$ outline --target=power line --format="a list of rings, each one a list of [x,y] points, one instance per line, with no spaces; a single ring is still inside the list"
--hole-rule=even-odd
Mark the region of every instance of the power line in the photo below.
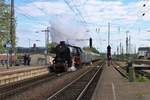
[[[78,9],[77,7],[75,12],[75,10],[74,10],[72,6],[71,6],[67,0],[64,0],[64,1],[67,5],[75,14],[75,15],[80,16],[81,20],[86,24],[86,22]],[[77,10],[78,13],[76,13]]]
[[[73,2],[72,0],[73,5],[74,4],[74,8],[75,8],[79,15],[82,19],[85,25],[87,25],[87,22],[83,16],[81,12],[77,7]]]
[[[46,15],[48,15],[46,11],[39,7],[33,3],[31,4],[38,9]],[[24,3],[24,0],[23,1]],[[31,1],[32,0],[30,0],[30,1]]]
[[[67,0],[64,0],[64,1],[67,5],[73,12],[74,14],[78,16],[78,15],[74,9],[73,10],[72,5],[71,7]]]
[[[86,22],[80,11],[79,10],[78,8],[75,8],[76,9],[76,11],[72,7],[67,0],[64,0],[68,7],[73,11],[73,13],[75,13],[76,16],[79,16],[83,21],[86,24]],[[40,11],[43,12],[45,15],[48,15],[47,12],[45,12],[46,11],[39,7],[33,3],[34,7],[35,7],[40,10]],[[26,16],[26,15],[23,15],[23,16]],[[25,2],[25,1],[22,1]],[[76,12],[76,11],[78,11]],[[77,13],[77,12],[79,12]]]
[[[82,15],[80,10],[75,6],[75,9],[78,11],[79,15],[82,19],[85,24],[87,23],[85,19]]]
[[[16,6],[14,7],[18,10],[16,10],[18,13],[19,14],[27,19],[39,24],[44,25],[42,26],[47,26],[47,25],[40,22],[36,20],[32,20],[34,19],[34,17],[27,14],[20,13],[23,11],[21,10]],[[19,11],[20,11],[20,12],[19,13]]]
[[[39,24],[44,25],[42,26],[47,26],[47,25],[40,22],[36,20],[32,20],[36,18],[28,14],[23,14],[21,9],[19,7],[15,6],[15,8],[19,11],[21,11],[17,13],[19,14],[27,19]],[[38,7],[34,4],[33,3],[34,7],[35,7],[45,14],[47,13],[42,9]],[[26,3],[25,0],[22,0],[22,2]],[[29,10],[29,12],[30,12],[30,11]]]

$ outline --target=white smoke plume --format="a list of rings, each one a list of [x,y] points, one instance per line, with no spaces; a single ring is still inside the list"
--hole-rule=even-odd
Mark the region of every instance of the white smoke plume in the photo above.
[[[56,20],[51,21],[51,27],[50,31],[51,31],[52,42],[60,43],[58,42],[63,41],[65,41],[70,44],[81,46],[87,46],[89,41],[86,40],[90,37],[90,36],[88,32],[87,33],[87,29],[83,26],[83,24],[78,23],[75,21],[73,20],[75,19],[65,16],[58,16],[54,19]]]

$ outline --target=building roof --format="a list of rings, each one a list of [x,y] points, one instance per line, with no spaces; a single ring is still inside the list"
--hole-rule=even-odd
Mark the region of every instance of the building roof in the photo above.
[[[144,50],[145,51],[150,51],[150,47],[140,47],[139,46],[138,51]]]

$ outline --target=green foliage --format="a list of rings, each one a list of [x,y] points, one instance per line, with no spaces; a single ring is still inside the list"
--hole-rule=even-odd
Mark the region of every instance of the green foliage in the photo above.
[[[53,42],[48,44],[48,48],[55,48],[57,45],[57,43]]]
[[[4,49],[3,48],[3,45],[9,38],[8,34],[9,36],[9,19],[6,18],[9,16],[8,6],[6,5],[5,5],[4,1],[1,1],[0,4],[0,50]]]
[[[5,41],[10,41],[10,5],[6,4],[5,1],[6,0],[1,0],[0,3],[0,51],[1,53],[4,49],[3,45],[7,42]],[[13,29],[13,34],[15,31],[15,20],[13,20],[13,24],[14,28]],[[15,36],[11,38],[13,38],[13,48],[15,45]]]
[[[138,75],[137,80],[139,82],[149,82],[150,81],[147,77],[143,75],[142,77],[142,75]]]
[[[144,93],[140,92],[135,95],[139,98],[143,98],[144,97]]]
[[[84,47],[83,50],[90,52],[91,52],[95,53],[100,54],[98,50],[95,49],[97,48],[92,47],[94,48]]]

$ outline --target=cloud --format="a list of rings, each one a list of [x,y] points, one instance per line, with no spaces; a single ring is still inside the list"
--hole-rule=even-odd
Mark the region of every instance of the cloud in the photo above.
[[[125,20],[129,20],[133,17],[129,15],[126,9],[126,8],[125,4],[124,6],[122,2],[118,1],[113,1],[115,2],[109,1],[110,2],[102,1],[92,1],[88,3],[85,7],[87,14],[88,17],[87,18],[89,21],[97,23],[96,22],[96,21],[104,23],[104,21],[112,21],[120,19],[122,20],[127,19]]]
[[[141,18],[142,12],[144,12],[141,4],[146,3],[142,1],[136,2],[138,3],[132,2],[130,3],[125,5],[121,0],[109,1],[111,0],[106,1],[90,0],[81,0],[83,1],[77,0],[72,0],[74,1],[70,2],[69,3],[77,14],[76,8],[78,8],[81,12],[82,14],[85,18],[87,22],[92,23],[97,23],[97,22],[101,23],[105,23],[109,21],[113,21],[117,23],[121,21],[123,25],[124,24],[129,24],[134,23],[139,19]],[[56,15],[66,15],[70,14],[70,16],[74,16],[75,18],[75,15],[64,2],[53,2],[43,1],[45,2],[39,1],[36,1],[32,2],[22,6],[19,6],[19,10],[20,9],[22,13],[27,14],[33,16],[39,16]],[[144,18],[144,20],[150,20],[150,14],[148,10],[145,12],[147,12]],[[144,9],[148,9],[148,5],[147,7]],[[86,5],[83,5],[84,4]]]
[[[74,41],[73,45],[74,44],[76,44],[75,41],[78,42],[75,40],[82,39],[89,39],[90,36],[89,35],[86,31],[88,31],[83,26],[75,21],[72,21],[73,18],[66,16],[58,16],[54,18],[56,19],[52,21],[51,22],[51,29],[52,41],[55,42],[59,43],[61,41],[66,41],[70,42]],[[84,44],[85,43],[81,43],[80,46],[83,46]]]
[[[24,5],[21,5],[18,7],[20,12],[34,17],[34,18],[38,17],[42,19],[43,20],[47,20],[48,23],[50,19],[53,30],[52,29],[53,40],[58,42],[61,40],[69,40],[78,38],[82,39],[90,37],[90,36],[86,34],[86,29],[84,26],[81,16],[77,15],[78,12],[77,9],[81,12],[81,14],[87,22],[87,27],[89,28],[91,37],[98,41],[94,41],[94,46],[98,46],[100,42],[103,42],[99,39],[103,39],[107,40],[108,22],[112,23],[111,24],[111,36],[114,40],[113,41],[117,39],[122,39],[122,41],[125,41],[125,32],[130,29],[130,34],[133,36],[135,41],[132,42],[136,43],[137,42],[139,37],[146,37],[150,36],[144,32],[142,33],[147,35],[138,34],[137,36],[137,31],[135,31],[138,26],[140,26],[144,29],[144,28],[149,29],[149,24],[145,24],[150,22],[150,15],[149,6],[144,7],[142,6],[145,2],[148,6],[150,2],[148,2],[145,0],[141,1],[141,0],[136,1],[138,2],[132,1],[124,3],[124,0],[68,0],[70,5],[71,5],[76,14],[62,1],[60,0],[54,1],[56,0],[36,0],[32,0],[33,2],[28,3]],[[95,30],[97,27],[100,28],[100,33],[96,33]],[[121,31],[119,35],[118,28],[119,27],[121,27]],[[113,44],[114,48],[116,48],[117,42]],[[145,12],[145,16],[141,16],[143,12]],[[106,46],[107,42],[106,42],[101,45]],[[24,31],[23,27],[21,30]],[[32,32],[31,28],[29,30]],[[38,29],[37,27],[34,29]],[[43,19],[46,18],[47,16],[47,19]],[[143,26],[146,25],[145,27]]]
[[[29,23],[20,23],[17,25],[16,34],[18,39],[17,40],[17,46],[29,47],[29,39],[31,40],[30,42],[31,46],[34,42],[35,43],[36,40],[40,40],[40,42],[38,42],[37,46],[45,46],[45,33],[44,33],[40,31],[45,29],[45,26],[39,24]],[[38,30],[38,34],[37,32]]]
[[[121,24],[125,26],[126,25],[133,24],[138,22],[142,19],[143,20],[149,20],[150,22],[149,10],[147,10],[146,16],[145,17],[141,16],[145,9],[148,9],[149,5],[147,8],[143,8],[144,1],[132,2],[131,2],[127,4],[123,3],[121,0],[113,1],[103,1],[93,0],[89,0],[89,2],[84,6],[84,10],[82,12],[84,16],[87,21],[87,22],[92,23],[105,24],[107,22],[112,22],[117,25],[119,25]]]
[[[24,5],[19,6],[18,8],[20,9],[17,9],[22,11],[22,13],[27,14],[31,16],[46,16],[47,13],[47,15],[54,14],[61,14],[69,11],[69,9],[64,3],[60,2],[50,2],[46,1],[48,2],[44,1],[46,2],[39,1],[35,1]]]

